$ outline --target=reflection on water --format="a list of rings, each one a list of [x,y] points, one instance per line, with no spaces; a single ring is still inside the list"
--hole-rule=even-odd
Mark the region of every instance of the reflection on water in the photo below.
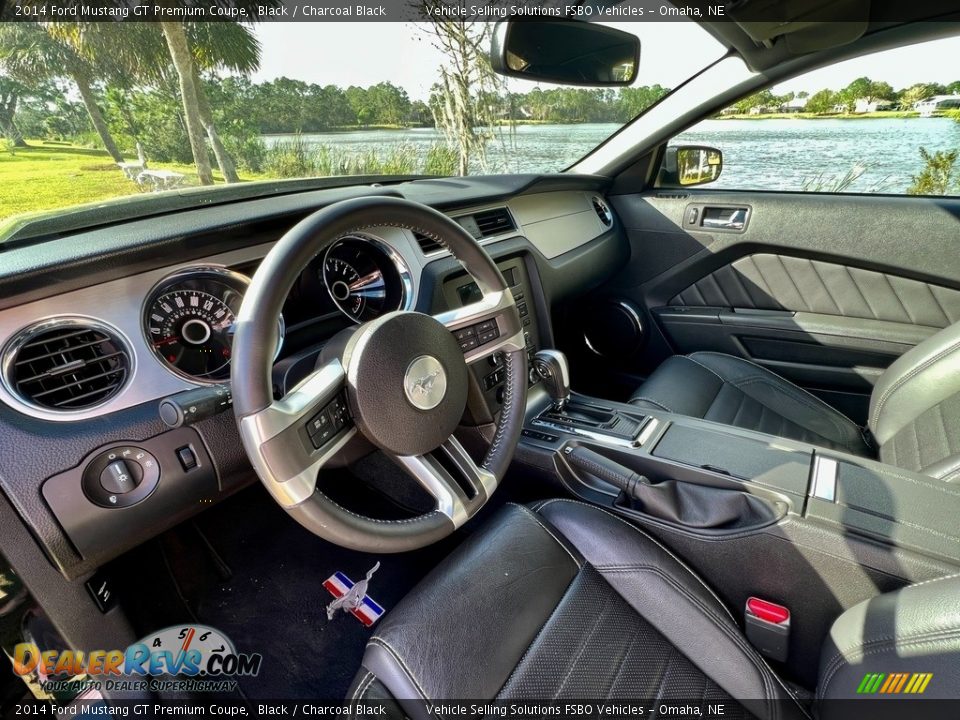
[[[850,186],[849,191],[903,193],[923,166],[917,149],[922,146],[931,151],[960,148],[960,123],[948,118],[915,119],[733,120],[708,120],[675,138],[673,142],[712,145],[724,151],[722,176],[709,187],[778,190],[797,190],[819,177],[823,189],[829,189],[832,178],[839,178],[862,164],[867,168]],[[513,129],[503,128],[489,145],[487,172],[547,172],[565,169],[618,129],[617,124],[585,124],[577,125],[524,125]],[[426,149],[444,140],[441,133],[433,129],[409,129],[405,130],[374,130],[305,135],[302,139],[311,144],[324,144],[347,151],[361,151],[401,144]],[[265,140],[269,146],[290,136],[266,136]]]

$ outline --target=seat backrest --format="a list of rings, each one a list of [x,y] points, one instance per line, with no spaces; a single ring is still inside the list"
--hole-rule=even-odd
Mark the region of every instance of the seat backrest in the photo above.
[[[862,698],[872,696],[942,698],[957,699],[960,686],[960,602],[960,576],[954,575],[908,586],[864,601],[846,610],[835,622],[822,648],[817,695],[820,702],[817,715],[820,720],[851,717],[852,708],[845,704],[832,704],[832,700]],[[956,717],[956,707],[952,705],[950,717]],[[922,717],[940,717],[923,711]],[[908,715],[921,718],[920,712]]]
[[[881,460],[892,465],[924,473],[945,480],[960,480],[960,322],[938,332],[897,359],[881,376],[871,395],[868,425],[879,446]]]

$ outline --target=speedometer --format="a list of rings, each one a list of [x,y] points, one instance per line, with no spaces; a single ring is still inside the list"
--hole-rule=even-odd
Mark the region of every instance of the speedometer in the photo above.
[[[194,380],[215,382],[227,379],[230,373],[231,348],[235,321],[249,280],[246,276],[223,268],[211,267],[200,267],[183,270],[165,279],[153,290],[146,304],[143,323],[148,342],[160,360],[173,371]],[[283,328],[281,319],[280,337],[282,341]]]
[[[412,279],[408,268],[396,251],[379,238],[364,234],[353,234],[337,240],[327,251],[320,271],[321,277],[332,299],[343,312],[357,322],[368,321],[388,312],[409,308],[412,301]]]

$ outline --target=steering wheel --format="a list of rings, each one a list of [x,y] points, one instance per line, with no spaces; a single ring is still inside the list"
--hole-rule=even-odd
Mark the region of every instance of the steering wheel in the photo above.
[[[424,205],[392,197],[364,197],[337,202],[309,216],[286,233],[266,256],[253,277],[237,317],[231,364],[232,395],[242,442],[253,467],[273,498],[304,527],[326,540],[348,548],[370,552],[399,552],[419,548],[445,537],[477,513],[493,493],[508,468],[520,436],[526,405],[526,352],[521,323],[512,294],[493,260],[466,231],[446,216]],[[311,260],[344,234],[380,225],[414,230],[445,246],[477,282],[482,296],[473,304],[434,315],[405,311],[387,313],[347,333],[337,352],[279,400],[273,398],[271,375],[281,310],[290,289]],[[345,509],[317,488],[318,472],[358,433],[389,456],[437,501],[432,511],[410,519],[388,520],[370,518]],[[505,383],[502,408],[487,454],[479,466],[453,435],[466,407],[469,365],[497,352],[504,353]],[[497,338],[464,351],[452,333],[490,321],[496,326]]]

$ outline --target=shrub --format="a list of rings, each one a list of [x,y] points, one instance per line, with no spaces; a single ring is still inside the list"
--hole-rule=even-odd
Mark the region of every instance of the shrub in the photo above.
[[[423,174],[441,176],[452,176],[457,174],[458,170],[458,162],[459,158],[457,149],[450,145],[446,144],[435,144],[430,147],[426,157],[423,169]]]
[[[946,195],[955,183],[960,190],[960,179],[954,177],[958,155],[958,150],[944,151],[937,151],[932,154],[921,146],[919,151],[924,164],[920,174],[912,177],[912,183],[906,192],[911,195]]]

